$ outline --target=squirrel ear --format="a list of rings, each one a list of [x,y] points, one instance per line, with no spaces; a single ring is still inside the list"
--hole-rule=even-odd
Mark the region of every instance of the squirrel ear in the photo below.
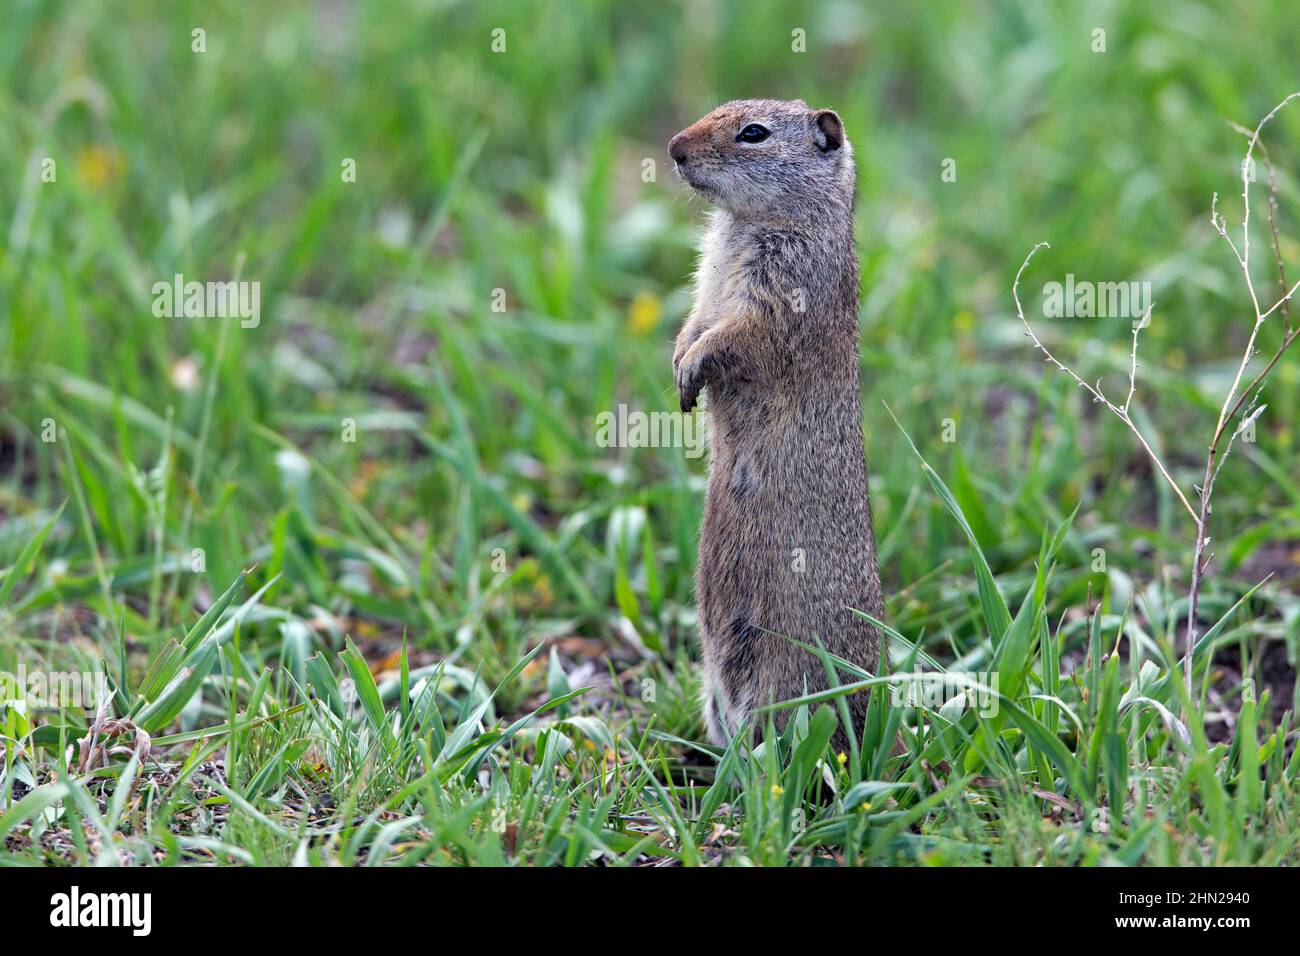
[[[814,115],[814,134],[818,148],[823,152],[829,152],[840,148],[844,141],[844,133],[842,123],[838,115],[832,110],[818,110]]]

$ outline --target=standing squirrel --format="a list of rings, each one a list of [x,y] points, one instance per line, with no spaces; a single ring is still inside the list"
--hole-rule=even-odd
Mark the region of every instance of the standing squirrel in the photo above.
[[[671,139],[668,150],[680,176],[716,209],[703,240],[693,308],[678,337],[672,365],[682,410],[689,413],[706,386],[711,419],[709,479],[700,540],[696,588],[705,673],[705,721],[712,741],[725,744],[753,708],[827,688],[827,675],[819,658],[786,638],[812,644],[819,637],[828,651],[874,673],[879,659],[880,634],[850,607],[881,619],[883,604],[868,496],[860,413],[858,331],[859,271],[853,233],[855,167],[840,117],[832,110],[810,110],[803,101],[748,100],[726,103]],[[861,693],[848,696],[849,709],[860,736],[868,701]],[[842,727],[834,737],[836,749],[848,748]],[[841,684],[857,679],[841,671]]]

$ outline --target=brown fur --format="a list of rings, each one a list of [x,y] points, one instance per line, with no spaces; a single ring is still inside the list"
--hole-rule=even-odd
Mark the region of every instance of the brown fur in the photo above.
[[[705,718],[713,741],[723,743],[752,708],[827,687],[822,662],[781,635],[809,643],[818,635],[829,651],[875,672],[880,644],[876,630],[847,608],[882,616],[882,598],[872,529],[860,417],[858,333],[858,262],[853,237],[854,165],[839,117],[829,110],[811,110],[801,101],[750,100],[725,104],[673,138],[668,148],[684,180],[717,207],[703,242],[694,307],[678,338],[673,364],[683,412],[707,387],[711,453],[696,584],[706,681]],[[737,135],[751,122],[767,127],[771,135],[761,143],[740,142]],[[848,698],[859,735],[866,706],[865,693]]]

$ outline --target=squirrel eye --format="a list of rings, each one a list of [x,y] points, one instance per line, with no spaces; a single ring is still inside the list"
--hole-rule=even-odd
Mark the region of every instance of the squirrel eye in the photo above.
[[[770,136],[770,131],[766,128],[758,124],[747,124],[736,137],[737,141],[749,143],[756,143],[761,142]]]

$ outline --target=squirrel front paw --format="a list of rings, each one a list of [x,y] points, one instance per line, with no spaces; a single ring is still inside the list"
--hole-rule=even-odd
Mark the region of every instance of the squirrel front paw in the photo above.
[[[682,357],[674,359],[674,377],[680,400],[680,406],[683,413],[690,412],[695,405],[700,392],[705,387],[716,363],[714,354],[706,348],[706,343],[702,338],[686,349]]]
[[[685,354],[706,331],[707,327],[695,320],[691,320],[682,327],[676,339],[673,360],[673,369],[675,374]]]

